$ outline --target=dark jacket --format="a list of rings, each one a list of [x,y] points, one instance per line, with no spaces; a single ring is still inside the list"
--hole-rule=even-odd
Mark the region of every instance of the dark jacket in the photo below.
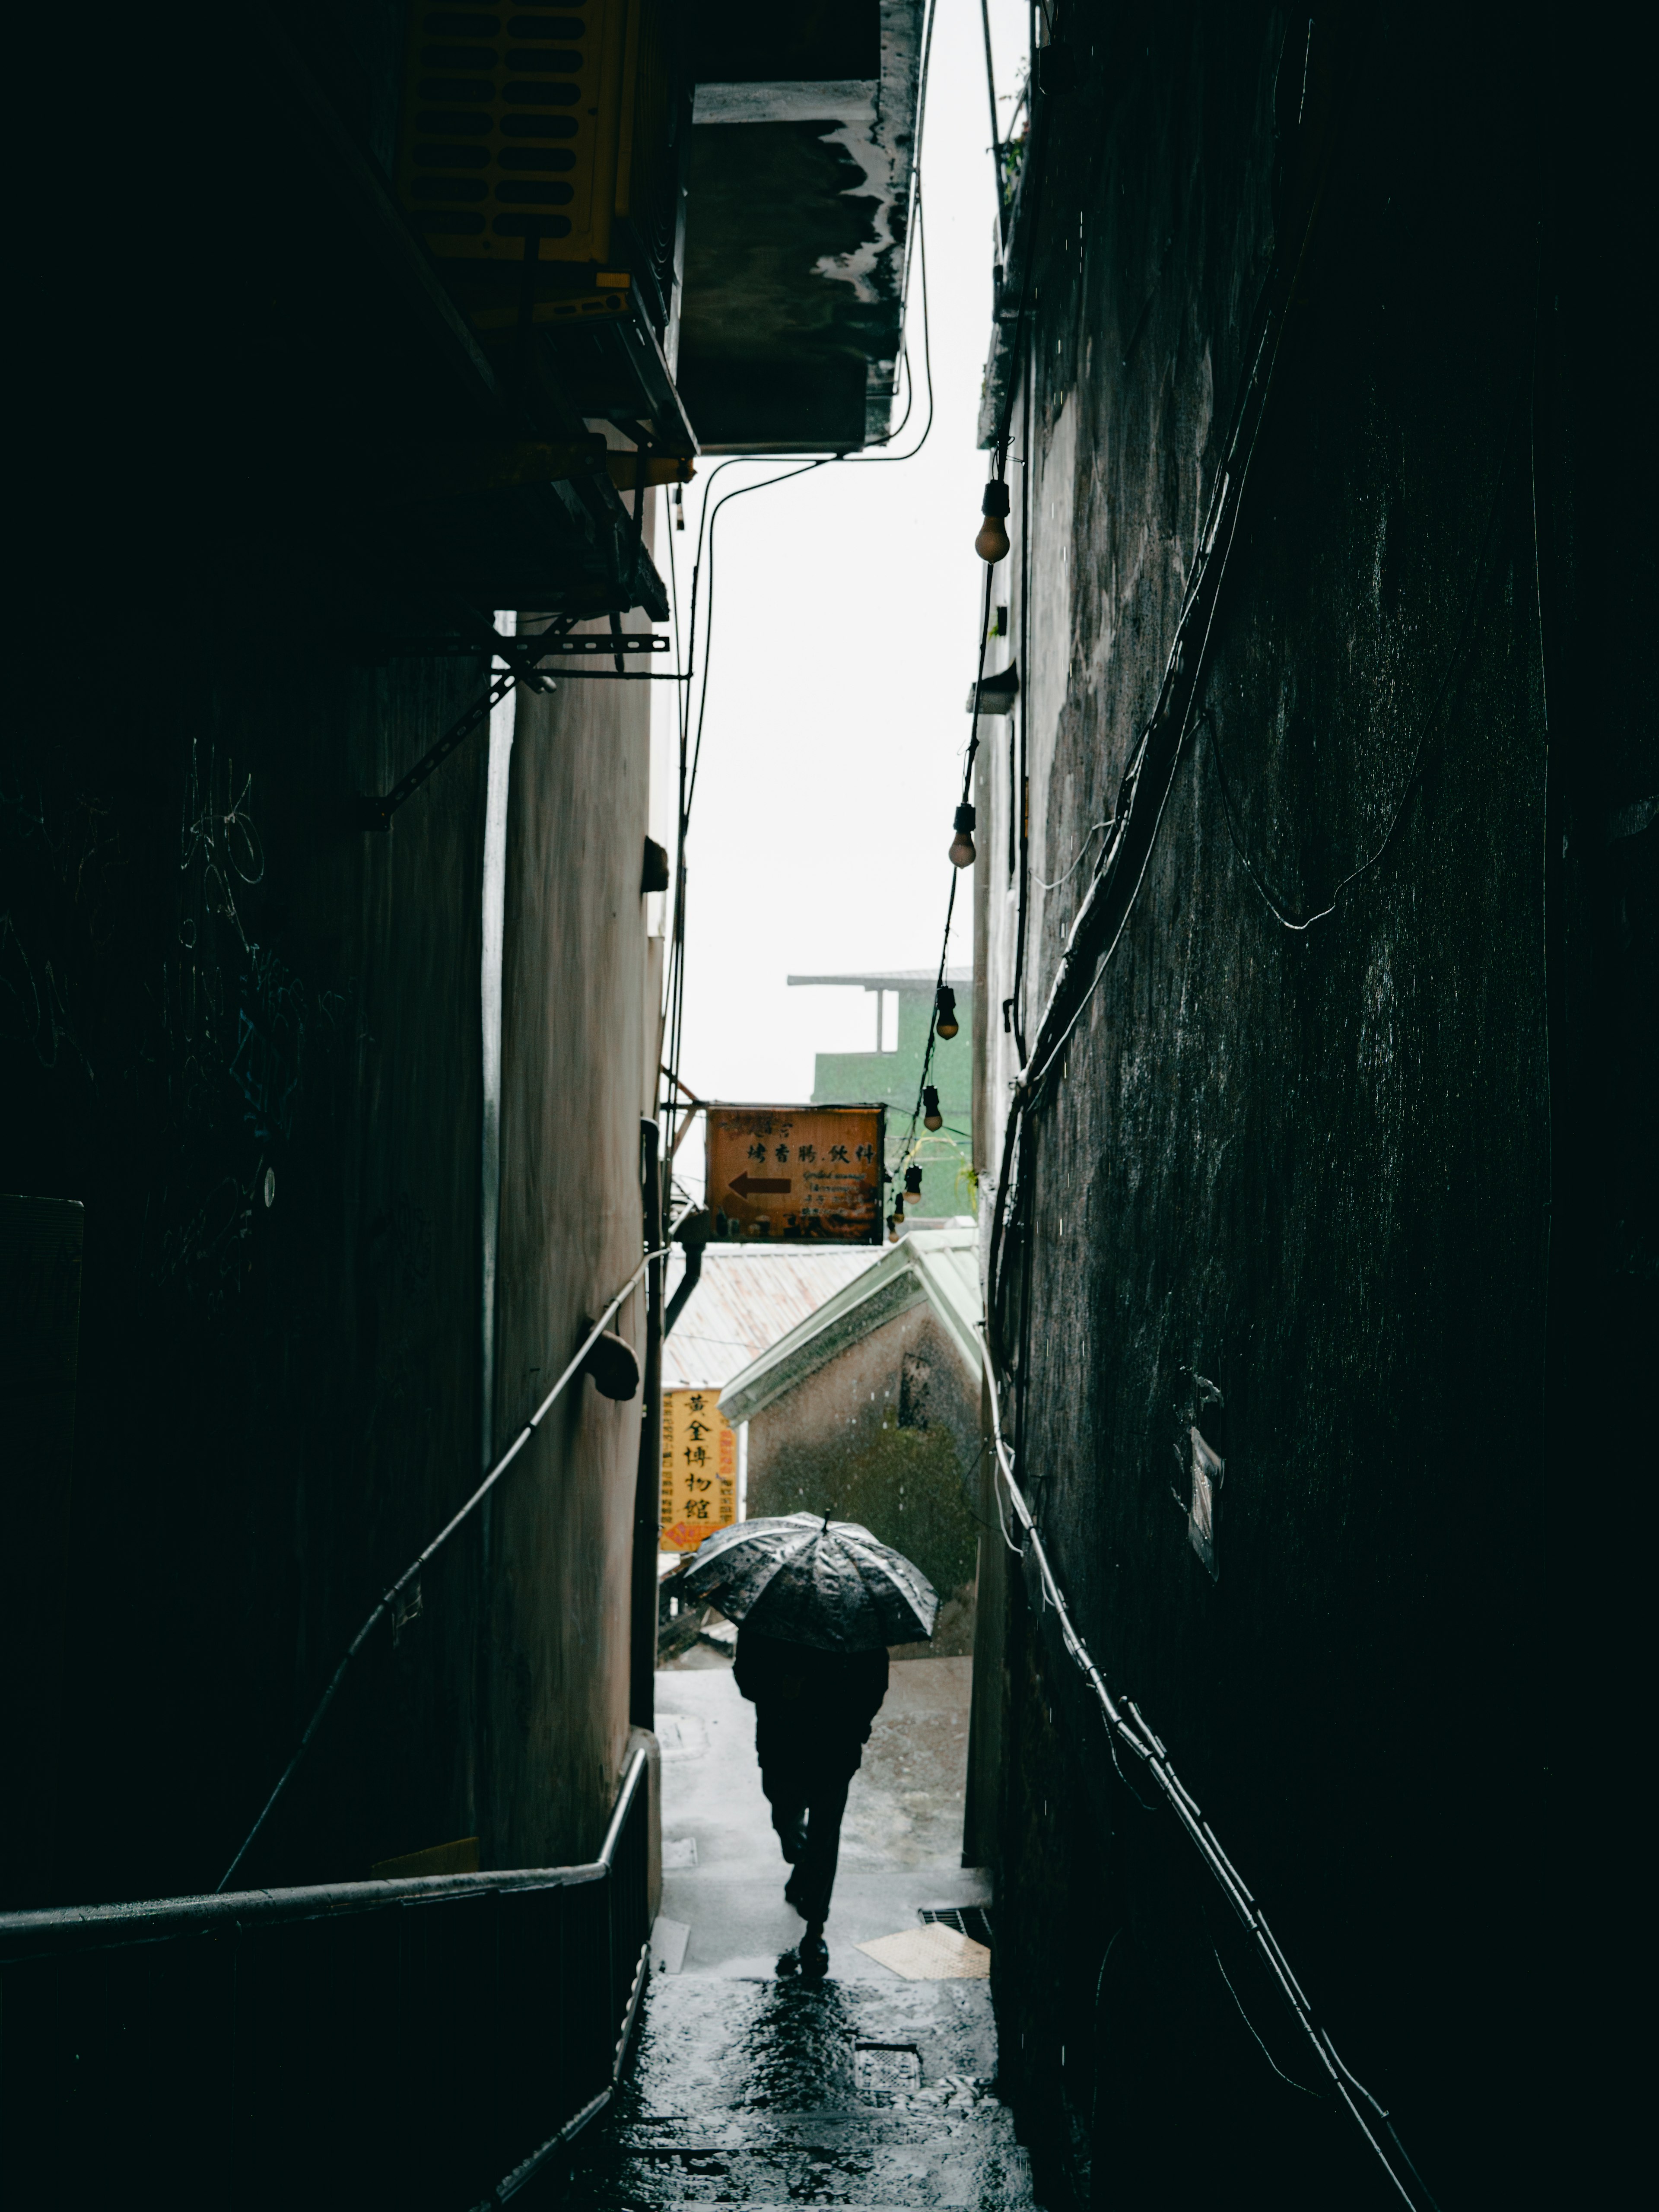
[[[885,1649],[848,1654],[835,1653],[771,1638],[745,1626],[739,1630],[733,1671],[738,1689],[757,1707],[757,1747],[763,1767],[787,1764],[854,1771],[889,1683],[889,1660]]]

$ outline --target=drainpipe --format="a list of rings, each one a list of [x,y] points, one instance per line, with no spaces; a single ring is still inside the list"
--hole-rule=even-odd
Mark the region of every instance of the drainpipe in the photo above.
[[[667,1308],[662,1332],[665,1338],[672,1330],[700,1279],[704,1249],[709,1238],[712,1224],[707,1209],[700,1209],[687,1215],[675,1233],[675,1241],[680,1243],[685,1253],[685,1271]]]
[[[646,1272],[647,1306],[642,1381],[642,1416],[636,1480],[632,1567],[630,1645],[630,1723],[637,1729],[654,1728],[654,1677],[657,1658],[658,1619],[657,1567],[660,1534],[663,1297],[665,1257],[652,1262]],[[645,1249],[656,1250],[662,1245],[663,1209],[659,1127],[655,1119],[641,1119],[641,1172]]]
[[[495,1309],[501,1193],[501,1115],[502,1071],[502,974],[510,764],[516,716],[516,690],[510,690],[491,711],[489,726],[486,810],[482,873],[481,957],[482,1133],[481,1181],[482,1295],[481,1299],[481,1467],[492,1463],[495,1344]],[[516,628],[516,617],[511,611],[495,611],[496,632],[506,636]]]

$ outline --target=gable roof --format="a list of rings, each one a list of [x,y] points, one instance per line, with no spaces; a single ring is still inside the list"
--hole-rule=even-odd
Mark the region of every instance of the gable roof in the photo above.
[[[979,1276],[977,1224],[968,1220],[943,1229],[911,1231],[805,1318],[731,1376],[721,1391],[721,1413],[732,1423],[746,1420],[879,1326],[926,1300],[969,1372],[977,1375],[981,1363],[979,1328],[982,1309]]]
[[[882,1253],[874,1247],[782,1249],[708,1246],[706,1250],[700,1279],[663,1346],[663,1387],[717,1389],[789,1330],[809,1318],[829,1298],[878,1261]],[[684,1271],[684,1254],[677,1247],[669,1261],[665,1296],[671,1296]]]

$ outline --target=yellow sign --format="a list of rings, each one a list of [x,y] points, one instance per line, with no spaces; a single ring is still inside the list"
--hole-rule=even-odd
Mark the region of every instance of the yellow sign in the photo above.
[[[883,1176],[884,1108],[880,1105],[781,1107],[710,1105],[708,1109],[707,1198],[716,1241],[878,1243],[883,1240]]]
[[[719,1411],[716,1390],[668,1389],[663,1392],[660,1550],[693,1552],[709,1533],[732,1524],[737,1518],[737,1436]]]

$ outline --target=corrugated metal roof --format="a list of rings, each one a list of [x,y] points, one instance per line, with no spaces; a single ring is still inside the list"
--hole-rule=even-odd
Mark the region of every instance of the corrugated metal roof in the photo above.
[[[877,1266],[835,1290],[812,1313],[726,1378],[721,1405],[732,1420],[744,1420],[875,1328],[925,1297],[972,1374],[981,1363],[979,1326],[981,1313],[977,1224],[966,1221],[939,1230],[910,1231],[876,1258]]]
[[[880,1247],[793,1250],[710,1248],[706,1251],[701,1279],[663,1347],[663,1387],[718,1389],[884,1256]],[[666,1291],[671,1297],[684,1272],[684,1255],[677,1250],[670,1259]]]

